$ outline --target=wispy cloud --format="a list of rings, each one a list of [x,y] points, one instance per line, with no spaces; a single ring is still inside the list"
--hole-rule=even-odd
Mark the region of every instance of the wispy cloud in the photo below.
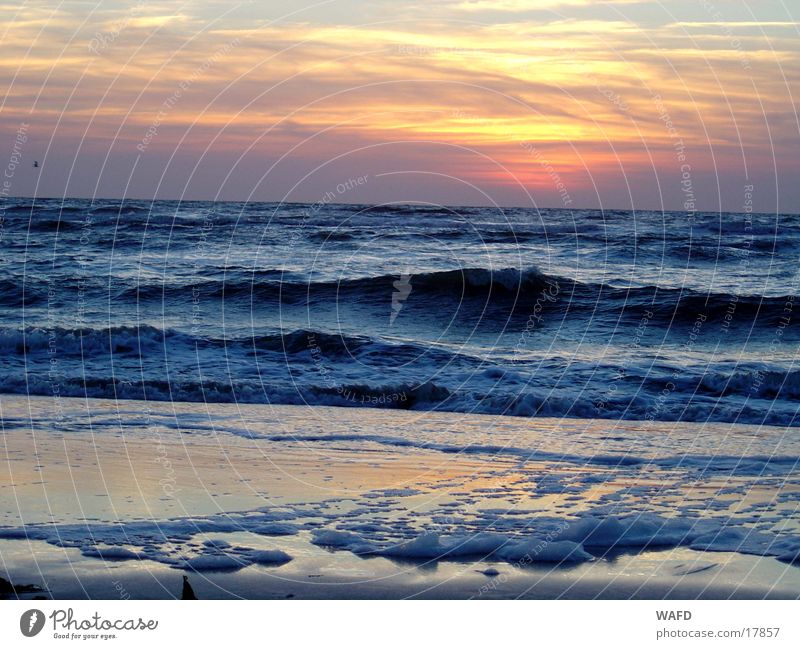
[[[695,169],[711,175],[767,167],[775,155],[781,178],[796,170],[797,120],[792,92],[800,79],[797,38],[783,27],[796,21],[747,22],[671,21],[643,25],[616,13],[610,17],[529,17],[484,23],[456,19],[445,11],[425,21],[383,19],[361,25],[353,16],[314,21],[309,14],[283,21],[257,15],[257,5],[242,6],[235,13],[210,15],[194,6],[139,5],[135,12],[121,5],[90,16],[79,11],[33,8],[10,24],[0,50],[0,73],[9,83],[0,116],[4,129],[33,116],[32,138],[70,148],[132,159],[146,131],[159,122],[144,155],[149,159],[167,159],[178,149],[187,160],[212,148],[230,155],[258,155],[265,160],[293,160],[303,171],[345,154],[353,165],[364,164],[351,151],[358,147],[363,158],[388,143],[403,142],[403,164],[458,173],[474,182],[497,188],[519,180],[546,192],[551,182],[541,164],[533,164],[523,144],[534,142],[567,181],[590,197],[597,184],[621,195],[628,189],[620,171],[664,182],[680,173],[671,137],[652,98],[659,96],[685,143]],[[457,6],[505,11],[553,6],[557,3],[478,0]],[[107,26],[120,26],[100,51],[89,46]],[[232,43],[212,64],[205,63],[211,54]],[[746,24],[749,30],[732,39],[729,31]],[[163,103],[178,93],[179,98],[164,112]],[[752,30],[763,25],[773,30],[770,36]],[[486,163],[490,158],[508,172]]]
[[[545,9],[577,7],[583,7],[600,4],[595,0],[459,0],[451,4],[454,8],[465,11],[478,12],[490,11],[519,13]],[[619,5],[640,3],[642,0],[605,0],[602,4],[615,4]]]

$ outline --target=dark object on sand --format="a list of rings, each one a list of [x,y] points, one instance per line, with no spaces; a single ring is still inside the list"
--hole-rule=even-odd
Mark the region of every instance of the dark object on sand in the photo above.
[[[182,600],[196,600],[198,599],[193,590],[186,575],[183,575],[183,585],[181,597]]]
[[[26,585],[13,584],[2,578],[0,578],[0,598],[5,598],[11,596],[18,596],[22,594],[34,593],[38,593],[42,591],[42,588],[38,586],[30,584]]]

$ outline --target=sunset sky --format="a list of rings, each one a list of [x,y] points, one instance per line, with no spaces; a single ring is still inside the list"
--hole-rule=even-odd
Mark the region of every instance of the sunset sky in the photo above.
[[[8,195],[317,201],[332,191],[340,202],[426,201],[447,204],[491,204],[547,207],[743,211],[749,184],[756,211],[800,212],[800,124],[798,120],[800,8],[790,1],[670,1],[660,2],[564,0],[296,1],[202,2],[31,2],[2,4],[2,162],[21,158],[6,186]],[[362,175],[368,181],[339,193],[336,185]]]

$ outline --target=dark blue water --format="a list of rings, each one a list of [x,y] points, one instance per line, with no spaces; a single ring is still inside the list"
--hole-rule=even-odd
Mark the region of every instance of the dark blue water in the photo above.
[[[364,406],[533,416],[796,424],[800,390],[796,293],[800,244],[800,217],[788,215],[699,214],[606,211],[232,203],[9,199],[3,205],[0,311],[1,391],[22,394],[162,400]]]

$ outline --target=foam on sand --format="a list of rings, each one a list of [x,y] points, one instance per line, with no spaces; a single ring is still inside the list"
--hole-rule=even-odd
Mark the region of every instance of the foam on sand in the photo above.
[[[191,404],[171,404],[165,411],[150,403],[126,402],[124,412],[113,402],[62,401],[66,418],[55,417],[47,400],[3,398],[4,440],[9,462],[0,465],[0,483],[13,485],[21,509],[1,512],[0,542],[13,545],[26,538],[79,553],[87,562],[150,563],[168,569],[223,573],[262,569],[266,573],[299,570],[308,554],[325,557],[333,570],[349,562],[388,563],[403,571],[410,564],[438,562],[489,562],[511,564],[509,575],[519,567],[540,566],[542,570],[612,565],[616,557],[678,548],[682,565],[690,565],[693,553],[731,553],[761,557],[792,572],[800,554],[800,532],[792,526],[800,484],[792,458],[798,457],[798,444],[778,428],[720,427],[626,425],[610,430],[606,422],[467,417],[343,409],[208,405],[204,414]],[[42,489],[58,494],[64,503],[59,517],[42,504]],[[124,487],[137,484],[142,498]],[[704,574],[684,567],[685,575]],[[70,477],[80,468],[80,483]]]

